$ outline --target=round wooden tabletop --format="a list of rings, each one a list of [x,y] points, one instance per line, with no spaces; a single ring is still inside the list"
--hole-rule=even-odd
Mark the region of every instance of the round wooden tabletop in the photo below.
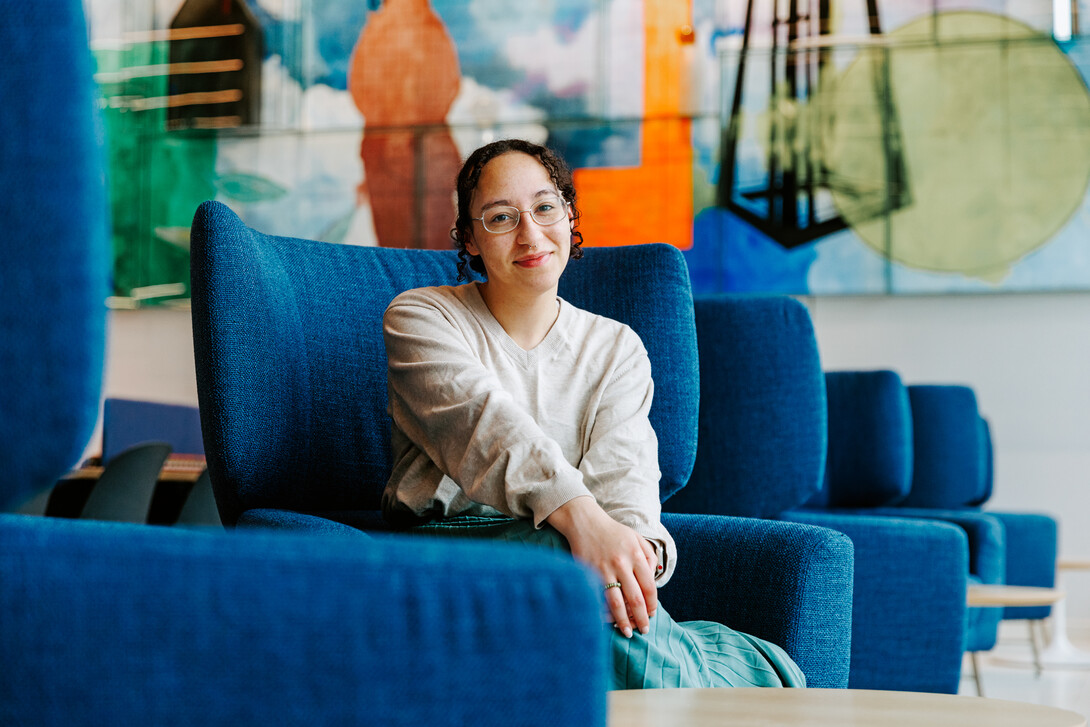
[[[710,727],[714,726],[747,727],[875,727],[963,727],[967,725],[987,725],[991,727],[1086,727],[1085,718],[1071,711],[1012,701],[939,694],[869,690],[831,689],[724,688],[720,689],[659,689],[614,691],[609,693],[609,727]]]
[[[972,607],[1013,607],[1046,606],[1055,604],[1065,596],[1065,592],[1055,589],[1024,586],[992,585],[970,585],[967,590],[967,604]]]

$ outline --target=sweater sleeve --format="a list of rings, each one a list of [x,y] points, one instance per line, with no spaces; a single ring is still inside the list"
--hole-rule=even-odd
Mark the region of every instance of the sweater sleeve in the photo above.
[[[650,362],[642,345],[637,339],[632,353],[604,388],[595,412],[587,449],[580,464],[586,484],[604,510],[619,522],[632,528],[654,545],[663,569],[656,576],[657,585],[664,585],[672,575],[676,562],[676,545],[661,521],[657,438],[648,417],[653,396],[653,385]]]
[[[422,299],[393,302],[384,316],[384,336],[388,361],[389,412],[397,428],[473,501],[491,507],[510,516],[532,519],[538,528],[554,510],[575,497],[590,495],[580,471],[567,462],[560,448],[515,401],[446,312]]]

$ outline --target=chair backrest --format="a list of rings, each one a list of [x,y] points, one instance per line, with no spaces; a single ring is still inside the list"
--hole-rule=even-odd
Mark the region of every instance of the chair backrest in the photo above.
[[[826,411],[825,384],[812,322],[805,305],[789,297],[718,296],[698,296],[694,302],[699,351],[700,393],[698,451],[692,477],[686,487],[664,504],[667,511],[758,517],[773,517],[808,500],[821,486],[826,452]]]
[[[174,453],[185,454],[204,454],[200,425],[200,414],[197,407],[148,401],[113,398],[106,398],[103,408],[102,457],[107,462],[121,452],[134,446],[149,442],[164,442],[170,445]]]
[[[806,504],[813,507],[875,507],[896,504],[906,497],[912,482],[913,460],[913,425],[907,390],[898,374],[888,370],[827,372],[825,376],[828,405],[828,453],[824,484],[819,493]]]
[[[986,418],[980,417],[980,422],[983,452],[983,467],[982,472],[983,482],[977,497],[967,502],[968,507],[982,507],[990,498],[993,493],[994,479],[994,448],[990,424]]]
[[[457,283],[454,251],[407,250],[340,245],[268,235],[249,228],[227,206],[212,202],[199,207],[192,228],[192,305],[198,392],[206,455],[216,499],[226,524],[233,524],[246,508],[271,507],[302,511],[377,510],[390,468],[385,352],[380,322],[388,301],[407,288]],[[583,259],[571,262],[561,281],[560,295],[574,305],[627,323],[642,337],[652,363],[656,389],[650,419],[660,439],[661,497],[666,498],[688,481],[696,451],[698,372],[691,290],[683,259],[677,248],[659,244],[587,250]]]
[[[987,481],[987,449],[976,397],[972,389],[961,385],[910,385],[908,391],[912,414],[914,450],[912,485],[909,495],[900,504],[909,507],[940,508],[957,508],[975,505],[986,499]]]
[[[0,337],[0,375],[0,459],[6,470],[0,481],[0,509],[30,493],[49,487],[80,458],[97,421],[103,363],[109,255],[103,155],[98,134],[87,31],[80,0],[44,3],[4,3],[0,34],[3,62],[0,66],[0,214],[5,229],[0,241]]]

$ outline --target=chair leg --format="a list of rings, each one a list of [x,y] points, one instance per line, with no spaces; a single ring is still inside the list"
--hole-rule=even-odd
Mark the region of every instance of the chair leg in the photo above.
[[[970,658],[972,669],[972,673],[978,697],[985,697],[981,674],[979,662],[979,653],[974,651],[975,652],[970,652]]]

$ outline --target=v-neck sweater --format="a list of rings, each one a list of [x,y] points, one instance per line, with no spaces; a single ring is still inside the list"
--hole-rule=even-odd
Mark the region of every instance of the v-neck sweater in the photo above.
[[[655,543],[665,570],[655,580],[661,585],[668,580],[676,560],[676,547],[660,520],[657,438],[648,418],[653,392],[650,361],[638,335],[625,324],[579,309],[558,298],[559,316],[543,340],[530,351],[520,348],[493,316],[474,282],[464,285],[413,289],[396,296],[385,312],[383,329],[388,361],[388,388],[393,470],[383,495],[383,510],[392,522],[411,523],[461,515],[506,516],[532,520],[538,528],[554,510],[576,497],[590,495],[613,517]]]

